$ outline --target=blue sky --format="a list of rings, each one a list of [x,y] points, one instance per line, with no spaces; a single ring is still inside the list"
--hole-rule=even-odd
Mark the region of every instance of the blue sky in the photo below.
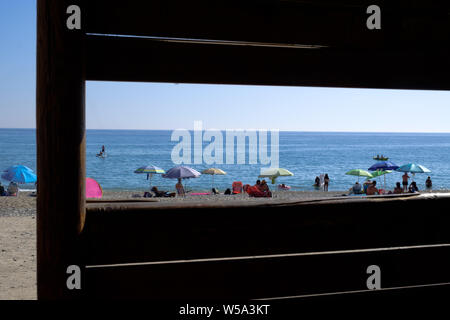
[[[183,128],[192,129],[194,120],[202,120],[205,128],[231,129],[236,128],[260,128],[299,131],[357,131],[380,132],[450,132],[450,92],[440,91],[425,91],[284,87],[139,83],[87,82],[87,129],[166,129]],[[35,122],[36,0],[4,1],[0,2],[0,35],[2,42],[0,53],[0,128],[35,128]]]

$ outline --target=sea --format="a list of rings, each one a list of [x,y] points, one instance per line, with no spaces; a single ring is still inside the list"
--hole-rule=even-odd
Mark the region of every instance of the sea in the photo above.
[[[352,169],[362,169],[366,170],[376,162],[373,157],[377,155],[388,156],[389,160],[400,166],[411,162],[420,164],[431,170],[431,173],[415,174],[414,179],[420,189],[424,189],[426,177],[430,176],[433,182],[433,189],[450,189],[450,133],[385,133],[331,132],[291,132],[279,131],[278,166],[290,171],[295,175],[277,178],[276,184],[283,183],[298,191],[312,191],[315,177],[327,173],[330,178],[329,191],[346,191],[357,181],[363,182],[365,177],[350,176],[345,173]],[[173,190],[177,180],[164,178],[160,175],[154,175],[149,181],[146,174],[133,173],[137,168],[151,164],[166,170],[178,165],[179,159],[173,156],[174,150],[179,151],[181,139],[172,139],[173,130],[86,130],[86,162],[87,176],[98,181],[104,190],[146,191],[152,184],[163,190]],[[231,187],[233,181],[241,181],[245,184],[255,184],[261,169],[269,166],[260,159],[251,163],[247,139],[244,163],[237,163],[239,149],[235,149],[234,161],[226,161],[226,154],[222,158],[224,163],[206,163],[205,157],[194,163],[194,134],[190,131],[191,137],[191,159],[182,164],[200,171],[212,167],[221,168],[227,175],[204,175],[183,181],[187,189],[199,191],[208,190],[213,186],[222,191]],[[15,164],[25,165],[36,171],[36,138],[34,129],[0,129],[0,172]],[[386,178],[386,187],[392,190],[396,182],[400,182],[402,173],[392,172],[376,179],[379,184],[384,184]],[[108,156],[102,159],[96,156],[104,144]],[[201,142],[204,151],[211,144],[210,140]],[[34,185],[21,185],[21,189],[28,190],[34,189]],[[269,182],[269,187],[276,187]],[[4,185],[9,182],[1,180]],[[226,149],[224,143],[223,154]]]

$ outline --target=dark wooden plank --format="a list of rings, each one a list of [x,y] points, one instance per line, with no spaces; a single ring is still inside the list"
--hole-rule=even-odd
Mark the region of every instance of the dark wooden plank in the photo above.
[[[39,299],[58,299],[71,297],[77,292],[69,292],[66,287],[66,270],[69,265],[79,264],[77,238],[84,224],[85,211],[84,207],[85,199],[85,82],[83,52],[83,34],[81,30],[70,30],[66,29],[67,6],[80,3],[78,1],[38,0],[37,5],[37,85],[36,114],[38,191],[37,204],[37,283]]]
[[[114,204],[97,206],[89,205],[87,215],[85,228],[82,234],[84,258],[85,264],[103,264],[239,256],[372,248],[443,243],[450,243],[448,228],[450,224],[450,217],[442,210],[430,210],[430,208],[449,206],[449,199],[408,200],[404,199],[362,201],[331,201],[324,203],[269,205],[251,207],[239,205],[232,207],[191,206],[158,208],[152,205],[129,206],[125,204],[118,206]]]
[[[428,89],[439,90],[450,89],[450,81],[448,77],[450,70],[450,64],[447,51],[427,52],[423,50],[411,51],[387,51],[320,49],[308,49],[200,44],[156,41],[147,39],[89,36],[87,40],[87,79],[103,81],[137,81],[160,82],[238,84],[300,86],[315,86],[405,89]]]
[[[381,271],[381,288],[423,285],[450,282],[448,271],[450,267],[450,246],[443,247],[404,249],[387,251],[323,254],[289,257],[191,262],[91,267],[85,269],[86,284],[84,290],[88,298],[124,298],[177,299],[241,299],[294,297],[302,295],[361,290],[368,290],[366,282],[368,278],[367,267],[371,265],[378,265]]]
[[[376,1],[382,12],[382,29],[374,31],[366,28],[367,7],[375,3],[365,0],[346,1],[252,0],[194,0],[190,1],[176,0],[127,1],[115,0],[86,1],[84,9],[88,32],[94,33],[204,39],[277,43],[320,44],[335,47],[360,48],[415,47],[431,46],[448,48],[449,44],[441,40],[450,37],[449,3],[442,1]]]

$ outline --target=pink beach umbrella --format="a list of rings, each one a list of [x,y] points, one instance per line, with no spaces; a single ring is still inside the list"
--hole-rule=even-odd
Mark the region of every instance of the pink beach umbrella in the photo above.
[[[98,199],[102,198],[103,192],[103,191],[99,183],[95,180],[91,178],[86,178],[86,198],[98,198]]]

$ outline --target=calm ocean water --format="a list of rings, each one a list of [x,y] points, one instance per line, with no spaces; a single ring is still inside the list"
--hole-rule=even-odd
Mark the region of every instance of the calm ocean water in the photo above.
[[[416,174],[419,189],[423,189],[425,180],[430,174],[435,189],[450,189],[450,134],[396,133],[326,133],[280,132],[279,141],[279,166],[287,169],[295,174],[291,177],[281,177],[277,181],[291,186],[293,190],[313,190],[312,186],[315,177],[323,173],[328,173],[331,180],[329,190],[347,190],[358,178],[344,174],[351,169],[368,169],[374,162],[372,156],[379,154],[388,155],[392,161],[398,165],[414,162],[424,165],[433,172],[429,174]],[[86,157],[87,175],[97,180],[105,190],[145,190],[149,184],[145,175],[132,173],[137,168],[150,163],[167,170],[176,165],[171,160],[172,149],[178,143],[170,141],[172,131],[92,130],[88,130]],[[36,160],[35,129],[0,129],[0,171],[14,164],[22,164],[36,170]],[[205,165],[188,165],[200,171],[209,167],[217,167],[226,171],[228,175],[215,177],[215,186],[222,190],[231,187],[232,181],[239,180],[245,183],[254,184],[263,165],[238,164]],[[205,190],[211,188],[211,176],[202,174],[201,178],[187,180],[188,189]],[[163,189],[173,189],[176,181],[156,175],[152,180],[153,184]],[[385,176],[388,185],[391,189],[396,181],[401,181],[401,173],[394,172]],[[105,160],[95,156],[103,144],[109,156]],[[34,188],[25,184],[24,189]],[[379,183],[385,180],[381,178]]]

